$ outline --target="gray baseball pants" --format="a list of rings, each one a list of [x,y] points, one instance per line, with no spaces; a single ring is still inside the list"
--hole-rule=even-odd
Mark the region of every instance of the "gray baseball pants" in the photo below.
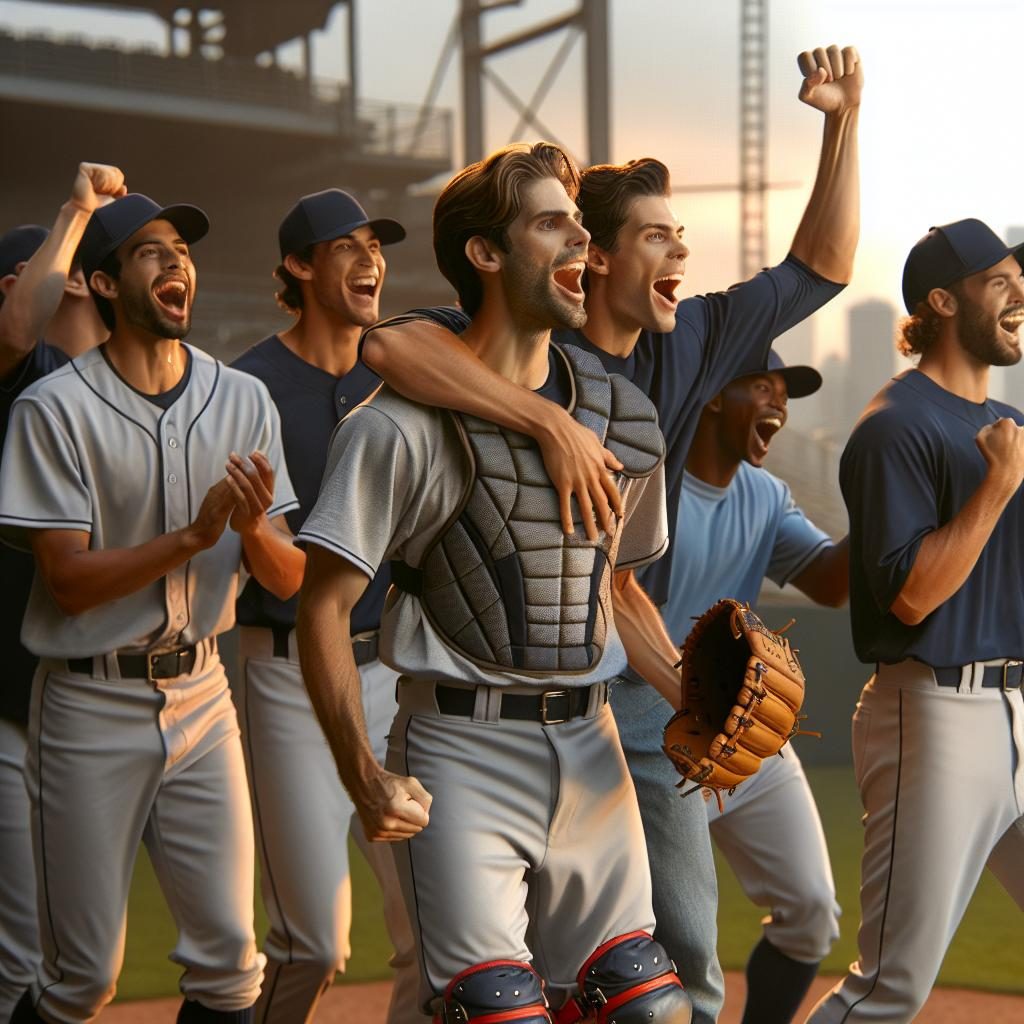
[[[1019,907],[1024,908],[1024,706],[1021,691],[982,687],[981,667],[966,666],[959,689],[938,685],[930,667],[910,659],[895,665],[882,665],[864,688],[853,719],[854,769],[864,808],[865,842],[862,860],[859,958],[848,974],[818,1005],[807,1020],[816,1024],[859,1024],[865,1022],[896,1024],[912,1021],[928,998],[945,953],[987,863]]]
[[[594,686],[586,715],[554,725],[499,718],[501,693],[537,690],[478,687],[474,718],[443,715],[437,709],[432,683],[402,680],[399,686],[399,710],[389,741],[387,768],[417,778],[433,796],[429,825],[412,839],[395,846],[396,862],[417,939],[423,1004],[433,1006],[451,978],[470,966],[501,959],[531,962],[547,984],[552,1006],[557,1009],[576,988],[576,974],[590,954],[608,939],[637,930],[654,931],[650,879],[639,811],[603,685]]]
[[[295,1024],[312,1019],[320,997],[351,954],[349,939],[352,907],[348,847],[350,833],[364,853],[381,886],[386,924],[395,952],[390,964],[396,971],[388,1016],[388,1024],[416,1024],[424,1019],[418,1009],[418,975],[412,933],[402,900],[391,845],[368,842],[353,806],[338,777],[336,765],[306,691],[297,657],[294,631],[289,635],[289,657],[273,657],[273,636],[269,629],[243,627],[239,633],[243,673],[235,687],[250,783],[261,868],[261,890],[270,925],[263,947],[268,963],[256,1014],[257,1024]],[[394,718],[397,674],[377,660],[360,667],[364,713],[375,754],[384,761],[388,730]]]
[[[94,676],[69,672],[63,660],[43,659],[34,679],[26,766],[32,817],[43,962],[31,992],[39,1014],[61,1024],[92,1020],[112,997],[123,958],[129,885],[140,840],[145,843],[179,933],[171,959],[184,968],[180,983],[184,996],[213,1010],[228,1011],[251,1007],[259,993],[264,958],[257,953],[253,928],[254,853],[251,815],[237,720],[215,644],[203,643],[193,674],[165,680],[121,679],[114,656],[93,658]]]
[[[30,826],[31,814],[25,775],[27,736],[25,727],[0,718],[0,882],[0,1021],[6,1021],[23,993],[34,979],[40,958],[35,891],[35,877]]]

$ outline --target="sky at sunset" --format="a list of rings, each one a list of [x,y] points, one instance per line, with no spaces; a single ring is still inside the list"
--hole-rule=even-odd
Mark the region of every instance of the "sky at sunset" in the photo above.
[[[872,296],[898,302],[901,267],[908,247],[931,225],[969,216],[981,217],[1000,233],[1024,220],[1018,177],[1024,145],[1017,90],[1024,25],[1024,0],[773,0],[770,17],[770,171],[773,181],[798,183],[770,194],[769,261],[783,257],[813,180],[820,135],[820,115],[798,103],[797,52],[831,42],[859,47],[867,77],[861,122],[863,205],[862,237],[854,285],[815,321],[818,357],[846,345],[845,304]],[[739,0],[612,0],[613,160],[653,154],[667,162],[678,185],[737,180]],[[422,100],[456,8],[455,0],[362,0],[358,8],[362,93],[369,98],[417,103]],[[686,290],[701,291],[730,284],[737,276],[738,199],[735,195],[678,195],[677,206],[692,251]],[[0,28],[82,34],[89,39],[165,45],[165,30],[151,17],[0,0]],[[580,155],[585,155],[580,42],[538,114],[549,130]],[[562,39],[554,38],[502,57],[493,67],[526,100]],[[486,16],[485,40],[574,8],[575,0],[525,0],[520,7]],[[325,77],[346,78],[344,15],[335,16],[315,42],[316,72]],[[494,147],[508,142],[517,117],[491,87],[487,94],[487,144]],[[438,103],[458,109],[458,61],[449,70]],[[284,62],[298,58],[295,47],[280,53]]]

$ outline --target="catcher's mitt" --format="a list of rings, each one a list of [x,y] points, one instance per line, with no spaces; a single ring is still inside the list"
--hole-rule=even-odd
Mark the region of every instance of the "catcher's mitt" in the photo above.
[[[803,702],[805,681],[801,666],[786,637],[770,630],[748,606],[729,599],[719,601],[698,618],[681,650],[682,708],[665,727],[663,749],[683,777],[696,785],[683,796],[700,789],[715,794],[721,807],[721,790],[729,791],[758,771],[762,760],[779,752],[788,740],[798,733],[798,713]]]

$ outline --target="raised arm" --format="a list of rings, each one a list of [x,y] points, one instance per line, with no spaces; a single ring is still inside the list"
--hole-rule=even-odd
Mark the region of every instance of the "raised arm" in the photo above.
[[[74,255],[93,211],[126,192],[123,174],[117,167],[82,162],[79,166],[70,198],[62,205],[48,237],[24,267],[0,306],[0,378],[10,372],[33,348],[60,304]]]
[[[1019,488],[1024,477],[1024,429],[1008,418],[982,428],[975,440],[988,464],[988,471],[976,491],[949,522],[925,536],[920,545],[912,567],[890,610],[904,625],[917,625],[957,592],[966,581],[1007,505]]]
[[[680,653],[672,642],[657,609],[637,580],[632,570],[622,570],[613,575],[612,598],[616,628],[623,643],[630,667],[651,685],[678,711],[681,705],[680,673],[676,666]]]
[[[369,582],[369,577],[349,561],[325,549],[311,545],[300,597],[296,629],[302,673],[314,708],[334,756],[342,783],[352,798],[370,841],[398,841],[410,838],[427,826],[431,797],[415,778],[396,775],[384,769],[374,756],[368,736],[363,710],[360,679],[352,651],[350,635],[350,613]]]
[[[593,432],[577,423],[563,407],[513,383],[488,367],[449,330],[428,320],[416,320],[373,329],[366,337],[361,351],[364,362],[396,391],[421,404],[448,408],[490,421],[533,438],[540,447],[547,472],[559,495],[562,527],[567,535],[574,531],[571,499],[575,496],[584,528],[589,538],[595,541],[598,527],[612,533],[611,513],[621,517],[621,497],[608,471],[622,469],[618,459],[602,446]]]
[[[800,100],[825,114],[823,138],[816,179],[805,212],[794,236],[790,252],[822,277],[836,283],[848,283],[852,277],[854,257],[860,231],[859,163],[857,126],[863,78],[859,55],[854,47],[839,48],[835,45],[799,54],[798,63],[804,78],[799,95]]]

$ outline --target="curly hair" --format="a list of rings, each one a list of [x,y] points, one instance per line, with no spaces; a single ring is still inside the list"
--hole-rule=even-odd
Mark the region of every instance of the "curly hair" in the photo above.
[[[583,215],[583,226],[590,232],[593,244],[608,252],[615,251],[618,234],[628,218],[630,205],[634,199],[643,196],[669,196],[671,192],[670,174],[665,164],[653,158],[641,158],[622,165],[595,165],[582,172],[578,203]]]
[[[274,275],[281,283],[283,287],[275,293],[275,298],[279,306],[286,312],[296,315],[300,314],[304,305],[304,301],[299,280],[287,270],[286,266],[282,263],[274,270]],[[313,255],[314,245],[310,245],[294,255],[304,263],[311,263]]]
[[[912,314],[900,320],[897,325],[896,336],[896,348],[906,358],[923,355],[934,343],[939,335],[944,318],[937,314],[926,301],[921,301],[915,307]],[[954,295],[962,305],[965,300],[965,294],[961,282],[957,280],[943,289]]]
[[[478,311],[483,297],[481,279],[465,253],[466,243],[475,236],[482,236],[507,252],[509,245],[507,230],[522,210],[522,189],[528,182],[553,177],[560,182],[574,202],[579,191],[579,173],[570,156],[554,144],[540,142],[533,145],[521,144],[510,145],[467,167],[452,179],[438,197],[433,212],[433,244],[438,268],[456,290],[462,308],[472,317]]]

